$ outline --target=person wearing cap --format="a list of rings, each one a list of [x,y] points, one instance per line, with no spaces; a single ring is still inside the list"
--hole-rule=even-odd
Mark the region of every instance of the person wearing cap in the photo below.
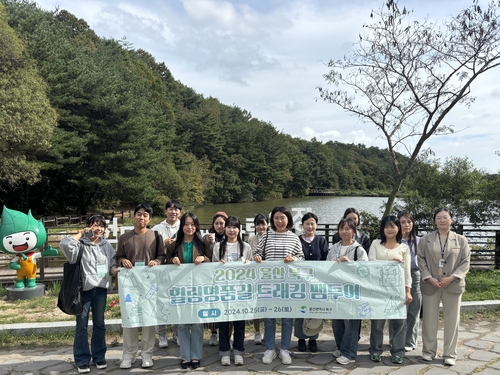
[[[206,256],[210,259],[212,259],[213,253],[213,249],[216,243],[220,243],[225,237],[225,222],[228,216],[224,211],[219,211],[214,214],[212,221],[212,224],[207,234],[203,237],[203,241],[205,245],[206,252]],[[218,346],[218,336],[217,331],[218,327],[217,323],[206,323],[205,326],[206,328],[210,329],[211,333],[209,341],[210,346]]]

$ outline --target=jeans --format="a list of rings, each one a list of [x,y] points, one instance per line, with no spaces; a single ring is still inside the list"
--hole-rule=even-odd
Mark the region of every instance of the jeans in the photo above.
[[[95,288],[88,291],[83,291],[83,311],[80,315],[76,316],[76,324],[73,348],[74,356],[74,360],[77,367],[90,364],[91,358],[94,363],[105,360],[106,348],[106,330],[104,316],[107,298],[107,289],[103,288]],[[92,310],[92,316],[93,328],[90,349],[88,339],[88,323],[90,310]]]
[[[317,340],[319,336],[319,334],[317,334],[313,336],[308,336],[304,334],[303,329],[303,325],[304,319],[302,318],[296,318],[294,324],[294,336],[298,338],[299,339],[304,339]]]
[[[233,324],[234,335],[233,350],[233,354],[238,355],[244,355],[244,349],[245,327],[245,320],[240,321],[226,322],[222,322],[218,323],[219,329],[219,354],[222,356],[227,356],[231,355],[230,338],[230,324]]]
[[[420,271],[417,269],[411,271],[412,282],[411,293],[413,299],[411,303],[407,306],[407,323],[405,343],[405,347],[417,348],[417,340],[419,328],[420,315],[420,311],[422,303],[422,296],[420,288]]]
[[[404,357],[405,352],[404,343],[406,334],[405,329],[406,323],[406,319],[393,319],[389,320],[389,340],[391,348],[390,351],[392,356],[397,356]],[[370,354],[376,354],[380,355],[384,352],[382,348],[383,342],[383,332],[386,320],[371,320],[370,346],[369,351]]]
[[[359,329],[361,325],[361,320],[350,319],[348,320],[332,320],[332,327],[337,347],[341,354],[346,357],[352,360],[356,359],[358,347],[358,343]]]
[[[180,353],[181,359],[185,361],[198,360],[202,359],[202,353],[203,339],[204,327],[203,323],[199,323],[195,324],[182,324],[178,325],[178,336],[180,343]]]
[[[275,349],[276,318],[264,318],[264,339],[266,347],[266,350],[271,350]],[[281,349],[286,350],[289,348],[291,339],[293,322],[293,318],[282,318],[281,343]]]

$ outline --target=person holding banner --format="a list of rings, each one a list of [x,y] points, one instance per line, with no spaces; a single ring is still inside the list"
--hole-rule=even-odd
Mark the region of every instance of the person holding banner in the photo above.
[[[229,216],[225,222],[225,237],[220,243],[216,243],[213,250],[212,262],[220,262],[224,264],[230,262],[241,262],[245,263],[252,260],[252,250],[249,244],[243,241],[240,234],[241,228],[241,224],[238,218],[234,216]],[[236,365],[243,365],[245,329],[245,320],[232,321],[234,332],[234,338],[232,351],[234,355],[234,361]],[[219,322],[219,353],[221,356],[221,364],[224,366],[230,366],[230,360],[231,349],[230,340],[230,322]]]
[[[293,226],[293,218],[289,209],[283,206],[276,206],[271,213],[271,230],[264,235],[259,242],[254,260],[260,263],[262,260],[291,262],[304,259],[301,243],[297,235],[290,231]],[[264,339],[266,347],[266,351],[262,359],[263,364],[270,364],[276,356],[275,346],[276,318],[264,318]],[[293,318],[282,318],[281,347],[279,355],[283,364],[291,364],[292,360],[288,350],[290,344],[292,332]]]
[[[450,366],[455,365],[457,356],[457,346],[461,298],[465,288],[465,279],[470,267],[470,249],[466,238],[450,230],[453,219],[451,211],[445,208],[440,208],[434,212],[434,220],[437,230],[421,238],[417,247],[418,262],[421,273],[421,286],[423,301],[422,339],[423,343],[422,356],[423,361],[430,362],[435,358],[437,349],[437,337],[439,317],[439,307],[441,301],[443,306],[444,334],[443,359],[445,365]]]
[[[225,237],[224,227],[225,225],[225,220],[229,217],[224,211],[220,211],[215,213],[212,220],[212,224],[208,231],[209,233],[202,238],[204,242],[206,251],[206,256],[210,259],[212,259],[213,249],[216,243],[220,243]],[[211,333],[209,340],[209,346],[218,346],[218,337],[217,333],[218,323],[206,323],[204,328],[210,329]]]
[[[125,268],[142,267],[146,266],[151,267],[164,263],[166,257],[164,244],[162,236],[147,227],[152,217],[153,211],[150,205],[146,204],[138,204],[134,210],[134,229],[120,236],[118,241],[116,257],[116,264]],[[138,350],[138,328],[129,328],[123,327],[123,355],[120,368],[125,369],[129,369],[135,361]],[[155,326],[142,327],[142,347],[141,351],[142,363],[142,368],[148,368],[153,366],[152,356],[155,342]]]
[[[255,254],[257,247],[259,241],[262,237],[267,231],[268,227],[268,223],[267,219],[265,215],[260,213],[255,216],[253,223],[254,223],[255,234],[249,237],[248,242],[252,249],[253,254]],[[254,344],[258,345],[262,345],[262,336],[260,330],[260,319],[254,319],[253,322],[255,332],[254,335]]]
[[[411,255],[411,269],[412,285],[411,292],[413,299],[411,303],[407,307],[405,350],[407,352],[416,349],[417,345],[417,340],[419,328],[420,313],[422,302],[422,298],[420,286],[420,271],[418,267],[417,252],[417,245],[420,238],[416,236],[415,222],[413,216],[408,213],[401,213],[398,215],[402,228],[402,243],[406,244],[409,247]]]
[[[402,231],[400,221],[396,216],[391,215],[383,218],[380,227],[380,235],[381,239],[373,241],[368,254],[370,261],[378,260],[389,261],[396,261],[404,264],[404,279],[406,295],[405,300],[405,305],[410,304],[412,300],[411,289],[412,282],[411,277],[411,260],[410,251],[407,245],[402,244]],[[389,319],[389,339],[391,348],[392,362],[396,364],[403,363],[405,352],[404,346],[406,335],[405,325],[406,319]],[[380,362],[383,351],[382,347],[383,343],[383,333],[386,320],[383,319],[379,320],[371,320],[370,349],[369,347],[370,359],[375,362]]]
[[[206,262],[210,262],[210,260],[205,254],[206,250],[201,235],[199,221],[196,215],[190,212],[186,212],[180,219],[180,227],[175,242],[171,243],[167,248],[167,263],[178,265],[186,263],[193,263],[196,265]],[[200,367],[200,361],[202,356],[203,338],[203,323],[195,324],[180,324],[178,328],[178,335],[180,343],[181,368],[186,369],[191,366],[194,370]]]
[[[336,358],[337,363],[344,365],[354,362],[357,356],[358,340],[361,323],[361,319],[347,319],[349,320],[332,319],[332,327],[337,347],[333,354]],[[350,219],[341,219],[338,225],[338,230],[341,240],[331,246],[327,258],[328,261],[344,262],[355,261],[368,261],[368,257],[363,247],[356,241],[353,238],[356,232],[356,222]]]
[[[318,224],[318,217],[314,213],[308,212],[301,218],[303,233],[299,238],[302,246],[303,254],[306,260],[326,260],[329,250],[327,240],[322,236],[317,236],[316,231]],[[318,351],[317,343],[316,341],[319,336],[319,334],[312,336],[307,336],[303,331],[303,327],[304,319],[296,317],[294,325],[294,334],[298,339],[298,349],[301,353],[306,351],[306,339],[309,339],[309,350],[314,353]]]

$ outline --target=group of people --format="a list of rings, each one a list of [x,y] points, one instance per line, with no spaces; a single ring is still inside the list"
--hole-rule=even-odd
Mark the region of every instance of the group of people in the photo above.
[[[214,215],[209,234],[202,236],[199,221],[195,214],[188,212],[181,215],[182,203],[173,199],[166,203],[166,220],[149,230],[149,225],[153,212],[148,204],[138,205],[134,211],[134,229],[120,236],[116,252],[104,236],[106,225],[104,217],[97,215],[89,217],[85,228],[75,235],[68,236],[60,242],[60,248],[70,262],[76,262],[79,250],[83,249],[82,262],[84,298],[84,312],[77,316],[74,344],[74,359],[80,373],[90,372],[91,360],[99,370],[106,368],[106,351],[104,314],[107,290],[111,288],[111,278],[123,268],[168,264],[179,265],[187,263],[198,265],[208,262],[243,262],[282,261],[286,263],[306,260],[345,262],[382,260],[401,262],[404,268],[406,319],[390,319],[388,323],[391,360],[397,364],[403,363],[405,352],[416,349],[420,317],[422,312],[422,361],[432,361],[437,355],[437,338],[440,301],[443,305],[444,329],[443,361],[445,365],[454,365],[457,355],[457,341],[461,296],[465,289],[465,276],[470,266],[470,251],[466,238],[452,231],[453,215],[447,208],[437,209],[433,217],[437,230],[420,238],[416,234],[414,218],[406,212],[397,216],[386,216],[381,221],[379,238],[371,241],[368,235],[358,230],[360,213],[352,207],[346,210],[330,245],[324,237],[316,234],[319,220],[313,212],[306,213],[302,218],[302,233],[299,237],[292,231],[293,221],[291,211],[283,206],[274,207],[268,219],[261,213],[254,218],[255,234],[243,242],[241,221],[236,217],[219,211]],[[265,351],[261,362],[269,365],[278,355],[283,364],[292,364],[292,359],[289,350],[293,332],[298,341],[297,350],[317,352],[317,334],[309,336],[304,332],[302,319],[281,318],[281,347],[276,351],[276,318],[264,318],[264,339]],[[210,323],[210,345],[219,345],[222,366],[231,365],[231,353],[236,366],[244,363],[245,321]],[[174,341],[180,345],[181,369],[196,368],[201,366],[204,323],[172,325]],[[332,316],[332,325],[336,346],[332,352],[339,364],[345,365],[356,361],[361,325],[360,319],[336,319]],[[142,327],[141,354],[143,368],[153,367],[152,356],[157,332],[161,349],[168,346],[165,326]],[[131,368],[136,359],[139,347],[138,328],[123,328],[123,354],[120,368],[125,369]],[[375,362],[381,362],[385,320],[371,320],[369,358]],[[260,320],[254,319],[254,342],[261,345]],[[90,309],[92,311],[93,331],[89,349],[87,330]]]

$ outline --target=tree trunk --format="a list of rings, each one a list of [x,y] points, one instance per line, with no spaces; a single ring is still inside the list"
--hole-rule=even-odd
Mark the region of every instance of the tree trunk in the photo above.
[[[403,181],[406,176],[398,176],[397,180],[394,183],[393,188],[388,198],[388,200],[386,204],[386,207],[384,212],[383,217],[390,215],[391,215],[395,200],[401,188]]]

